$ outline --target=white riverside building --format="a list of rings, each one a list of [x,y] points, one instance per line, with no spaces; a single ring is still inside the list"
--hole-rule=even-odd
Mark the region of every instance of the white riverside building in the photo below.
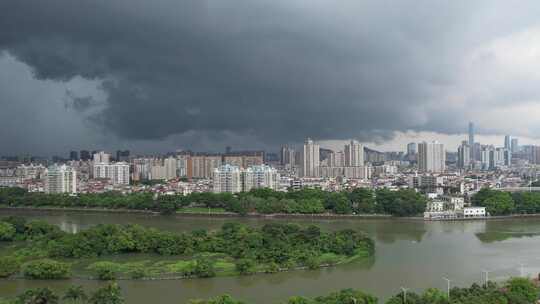
[[[245,169],[232,165],[226,164],[214,169],[213,176],[213,192],[218,193],[236,193],[258,188],[269,188],[274,190],[278,190],[280,186],[280,175],[278,174],[276,169],[266,165],[260,165],[249,167]]]
[[[69,193],[73,194],[77,193],[77,174],[76,170],[72,167],[65,165],[56,165],[56,164],[47,168],[45,175],[45,193]]]
[[[93,177],[98,178],[109,179],[113,185],[129,185],[130,181],[130,165],[125,162],[118,162],[116,163],[94,163],[93,168]]]

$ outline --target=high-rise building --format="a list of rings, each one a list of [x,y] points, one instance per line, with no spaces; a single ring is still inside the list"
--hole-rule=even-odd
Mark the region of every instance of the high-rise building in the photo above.
[[[363,166],[364,164],[364,149],[362,145],[357,141],[355,140],[351,140],[349,144],[345,145],[344,154],[345,152],[345,166],[350,167],[354,167]]]
[[[103,151],[92,154],[94,155],[93,156],[93,161],[95,165],[97,163],[102,164],[109,164],[110,162],[110,154],[108,154]]]
[[[510,135],[506,135],[504,141],[504,148],[510,150],[512,149],[512,142],[511,137]]]
[[[128,150],[117,150],[116,153],[116,161],[123,162],[127,162],[129,161],[130,151]]]
[[[338,151],[330,154],[329,157],[327,164],[331,167],[344,167],[345,165],[345,153],[342,151]]]
[[[518,138],[512,138],[511,141],[511,151],[512,153],[516,153],[520,151],[520,148],[518,142]]]
[[[412,143],[407,144],[407,155],[415,155],[417,152],[417,143],[412,142]]]
[[[123,162],[112,163],[104,162],[94,163],[93,168],[93,174],[94,178],[109,179],[112,184],[117,185],[129,185],[130,181],[130,164]]]
[[[445,168],[446,155],[443,144],[436,141],[428,143],[424,142],[418,144],[418,152],[419,150],[418,161],[419,171],[424,172],[444,172]]]
[[[293,167],[296,165],[295,156],[295,150],[287,145],[285,145],[281,147],[281,157],[280,162],[281,160],[281,165],[285,167]]]
[[[495,167],[495,148],[491,145],[482,145],[480,153],[481,169],[484,170],[493,170]]]
[[[70,160],[75,161],[79,160],[79,156],[77,151],[70,151]]]
[[[72,167],[65,165],[58,165],[54,164],[56,165],[51,166],[46,170],[45,187],[45,193],[77,193],[77,175],[76,170]]]
[[[80,153],[80,159],[84,161],[87,161],[91,159],[91,155],[89,151],[85,150],[81,150]]]
[[[302,161],[302,177],[319,177],[319,169],[320,163],[319,159],[320,147],[319,145],[309,138],[307,138],[303,146]]]
[[[173,179],[177,177],[177,160],[176,158],[171,156],[172,157],[169,157],[164,160],[165,174],[165,178],[168,180]]]
[[[214,169],[220,167],[222,164],[222,155],[196,155],[190,156],[187,160],[187,177],[191,179],[192,178],[199,178],[208,179],[213,177]]]
[[[189,157],[189,155],[185,155],[182,154],[178,155],[177,156],[177,176],[180,177],[186,177],[187,175],[187,164]]]
[[[218,167],[213,169],[213,192],[218,193],[225,193],[223,192],[232,193],[237,193],[242,191],[242,187],[241,172],[239,167],[227,164]]]
[[[150,179],[151,175],[152,160],[148,158],[137,158],[132,160],[133,162],[133,179],[138,181],[139,180],[146,180]]]
[[[464,169],[468,169],[469,168],[471,164],[470,153],[470,146],[469,146],[467,141],[463,141],[461,145],[458,148],[458,168]]]
[[[242,181],[242,191],[248,191],[252,189],[261,188],[269,188],[273,190],[278,190],[280,181],[280,176],[277,172],[277,170],[269,166],[265,165],[258,165],[247,168],[241,171]]]
[[[540,146],[536,146],[530,145],[532,146],[525,146],[524,144],[523,149],[524,153],[526,154],[530,164],[540,164]]]
[[[469,122],[468,129],[468,141],[470,149],[470,159],[472,160],[476,159],[474,146],[475,142],[474,137],[474,126],[473,122]]]

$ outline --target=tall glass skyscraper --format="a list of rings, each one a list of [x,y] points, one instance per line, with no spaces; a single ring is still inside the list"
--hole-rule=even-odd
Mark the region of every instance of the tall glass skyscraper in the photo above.
[[[473,160],[475,159],[474,140],[474,126],[473,122],[469,122],[468,129],[468,138],[470,150],[470,159]]]

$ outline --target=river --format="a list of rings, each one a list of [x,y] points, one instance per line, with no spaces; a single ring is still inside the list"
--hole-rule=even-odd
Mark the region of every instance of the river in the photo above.
[[[511,276],[518,276],[522,271],[525,275],[536,276],[540,271],[540,219],[509,219],[484,221],[428,222],[413,220],[375,219],[335,219],[331,220],[235,218],[170,217],[135,214],[103,213],[84,213],[53,211],[11,211],[1,210],[0,216],[15,215],[42,219],[59,226],[64,230],[74,232],[99,223],[116,223],[121,224],[134,223],[179,232],[202,228],[217,229],[225,222],[238,221],[251,225],[261,225],[270,221],[292,222],[303,224],[316,224],[327,230],[332,230],[349,228],[366,232],[376,240],[376,253],[374,259],[325,269],[297,271],[236,277],[226,277],[169,281],[119,281],[128,304],[165,303],[187,303],[189,299],[210,297],[226,293],[249,303],[270,304],[281,303],[292,295],[317,296],[344,288],[358,288],[384,299],[399,292],[401,286],[420,291],[428,287],[446,288],[446,282],[441,277],[451,278],[453,285],[465,286],[482,280],[482,270],[488,270],[490,280],[503,280]],[[104,283],[93,281],[76,280],[56,281],[35,281],[17,279],[13,280],[0,280],[0,296],[5,297],[13,296],[28,288],[48,286],[61,292],[71,284],[78,284],[90,289]]]

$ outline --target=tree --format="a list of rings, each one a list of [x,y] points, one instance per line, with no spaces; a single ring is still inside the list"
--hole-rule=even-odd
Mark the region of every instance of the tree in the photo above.
[[[511,278],[506,285],[508,292],[507,296],[512,304],[533,304],[538,299],[538,295],[539,291],[537,287],[530,280],[526,278]]]
[[[25,232],[26,226],[26,219],[22,217],[16,216],[11,216],[4,218],[0,221],[5,222],[11,224],[16,229],[16,233],[18,234],[22,234]]]
[[[428,288],[422,295],[422,300],[426,303],[441,304],[445,304],[449,303],[448,299],[447,294],[440,290],[435,288]]]
[[[11,224],[6,222],[0,221],[0,241],[11,241],[15,238],[16,232],[16,231],[15,227]]]
[[[239,273],[243,275],[247,274],[251,274],[254,272],[255,262],[251,259],[246,259],[248,258],[244,259],[240,259],[236,261],[235,265],[236,269]]]
[[[214,277],[215,275],[215,271],[214,266],[211,260],[207,258],[203,257],[196,259],[196,266],[195,264],[194,274],[199,277],[203,278]]]
[[[82,287],[83,286],[75,286],[73,285],[68,288],[64,295],[62,299],[67,301],[71,303],[84,303],[87,299],[88,298]]]
[[[121,294],[121,288],[114,281],[106,286],[101,288],[96,291],[90,296],[89,303],[92,304],[120,304],[124,303],[124,299]]]
[[[21,295],[18,296],[15,301],[16,304],[55,304],[59,303],[59,298],[53,291],[48,288],[37,288],[28,290]]]
[[[399,216],[413,216],[424,212],[426,204],[426,198],[412,189],[403,189],[396,191],[391,191],[387,189],[381,189],[376,192],[376,197],[378,212]]]
[[[476,194],[472,197],[472,201],[473,205],[486,207],[486,211],[491,215],[504,215],[512,213],[515,209],[515,204],[513,199],[511,195],[507,192],[500,191],[496,190],[491,190],[487,188],[483,188]]]
[[[375,201],[375,197],[373,191],[367,188],[356,188],[349,193],[348,197],[352,205],[355,212],[362,214],[367,214],[374,213],[376,205]]]

